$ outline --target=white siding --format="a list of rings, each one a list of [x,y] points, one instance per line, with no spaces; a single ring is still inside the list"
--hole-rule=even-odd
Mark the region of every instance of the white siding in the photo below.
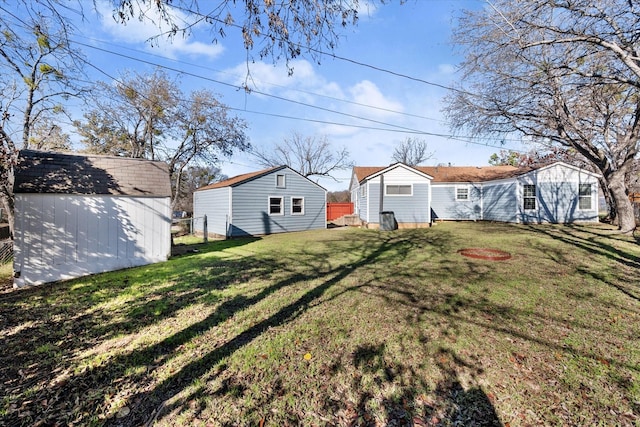
[[[17,286],[38,284],[78,277],[85,275],[153,263],[167,260],[170,253],[170,207],[169,198],[156,198],[38,194],[16,194],[16,225],[14,269],[19,275],[14,282]]]

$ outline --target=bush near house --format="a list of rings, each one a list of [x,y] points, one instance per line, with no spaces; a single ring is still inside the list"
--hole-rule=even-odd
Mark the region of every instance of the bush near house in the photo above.
[[[605,226],[530,226],[484,223],[442,223],[432,228],[385,232],[343,228],[220,241],[198,246],[199,252],[177,257],[168,262],[0,294],[0,397],[0,424],[7,425],[417,425],[637,425],[640,421],[640,284],[640,248],[633,238],[618,235]],[[457,251],[468,247],[501,249],[511,254],[510,260],[494,262],[462,257]]]

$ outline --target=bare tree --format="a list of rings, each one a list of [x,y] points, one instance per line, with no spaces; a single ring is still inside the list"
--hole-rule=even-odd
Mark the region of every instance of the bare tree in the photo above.
[[[189,212],[193,212],[193,193],[197,189],[210,184],[227,179],[227,175],[221,174],[219,167],[211,166],[193,165],[186,168],[183,172],[181,178],[181,184],[177,191],[177,200],[173,209]]]
[[[333,175],[336,171],[352,168],[353,163],[350,159],[350,155],[346,147],[335,150],[326,136],[304,136],[294,131],[289,138],[285,138],[282,143],[278,143],[269,149],[253,151],[258,163],[266,167],[287,165],[305,177],[327,177],[337,180]]]
[[[221,156],[229,156],[236,150],[247,150],[250,146],[244,132],[246,125],[242,119],[229,116],[227,107],[218,101],[213,93],[206,90],[194,91],[187,96],[182,93],[178,84],[160,70],[150,74],[127,73],[115,84],[102,84],[105,95],[96,101],[96,108],[85,114],[85,121],[75,123],[87,151],[100,154],[125,155],[133,157],[167,161],[173,184],[172,207],[176,205],[183,185],[182,176],[188,166],[201,163],[213,166],[219,163]]]
[[[403,163],[410,166],[416,166],[422,164],[433,156],[434,152],[428,152],[428,146],[425,140],[416,138],[407,137],[404,141],[397,145],[392,156],[392,160]]]
[[[66,116],[65,105],[68,98],[81,96],[85,91],[77,85],[76,75],[82,70],[82,59],[79,52],[69,47],[67,37],[72,28],[49,8],[39,8],[39,3],[32,4],[25,2],[20,16],[5,7],[4,3],[0,3],[0,91],[3,96],[0,102],[0,201],[7,214],[11,232],[13,233],[14,218],[13,169],[17,160],[18,150],[22,148],[60,148],[59,141],[52,146],[48,145],[54,133],[63,138],[60,127],[52,124]]]
[[[638,5],[622,0],[559,2],[551,0],[524,0],[520,1],[496,0],[489,7],[467,13],[462,17],[454,34],[454,41],[464,47],[465,59],[462,65],[464,85],[447,97],[446,112],[455,130],[487,135],[516,132],[546,146],[556,146],[573,149],[588,161],[603,177],[604,191],[609,193],[618,224],[623,233],[635,230],[635,222],[624,179],[639,151],[640,123],[640,61],[637,54],[640,20]]]

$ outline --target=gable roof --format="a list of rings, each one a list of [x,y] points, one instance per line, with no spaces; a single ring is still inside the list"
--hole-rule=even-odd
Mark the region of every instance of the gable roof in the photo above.
[[[90,194],[121,195],[167,197],[171,197],[171,186],[168,168],[165,162],[119,157],[47,152],[31,150],[20,150],[15,171],[14,193]]]
[[[196,189],[195,191],[200,191],[219,188],[234,187],[258,178],[283,169],[287,169],[308,181],[326,192],[326,189],[315,182],[304,176],[286,165],[277,166],[254,172],[238,175],[222,181],[218,182]]]
[[[254,172],[239,175],[196,189],[195,191],[200,191],[218,188],[228,187],[232,187],[268,174],[270,173],[288,167],[283,165],[281,166],[273,167]]]
[[[525,173],[530,172],[533,168],[518,168],[511,166],[485,166],[481,167],[469,166],[436,166],[432,167],[422,166],[417,166],[412,168],[431,177],[433,182],[478,182],[509,178],[521,175]],[[354,174],[359,183],[365,179],[369,179],[375,176],[389,167],[354,167]]]

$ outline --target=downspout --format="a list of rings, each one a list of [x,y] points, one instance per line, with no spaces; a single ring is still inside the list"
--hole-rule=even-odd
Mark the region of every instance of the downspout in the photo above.
[[[481,210],[480,215],[480,220],[483,221],[484,219],[484,189],[482,181],[480,184],[479,182],[480,190],[480,206]]]
[[[380,221],[380,215],[384,210],[384,176],[382,173],[380,176],[380,184],[379,205],[379,223]]]
[[[230,228],[231,228],[233,219],[232,218],[232,208],[233,202],[232,204],[233,192],[233,187],[229,186],[229,193],[228,197],[229,201],[227,218],[227,222],[225,226],[225,239],[231,237],[231,233]]]

